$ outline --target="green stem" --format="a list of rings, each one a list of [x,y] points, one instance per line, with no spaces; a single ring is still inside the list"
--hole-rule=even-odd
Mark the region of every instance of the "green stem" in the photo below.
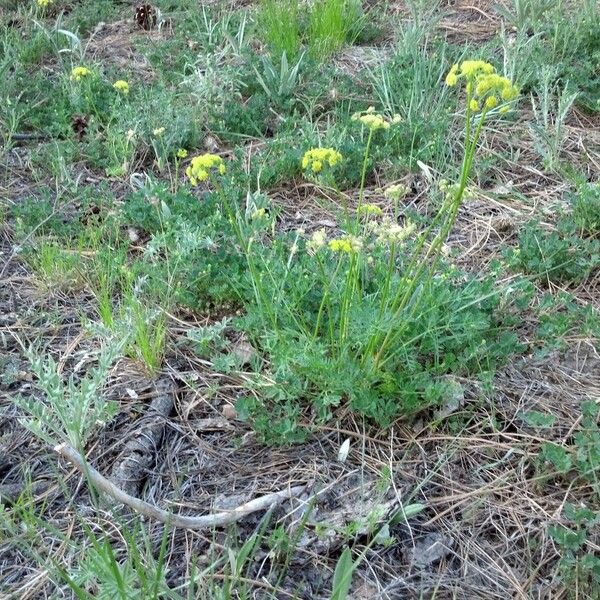
[[[337,280],[337,276],[342,262],[340,259],[331,278],[327,276],[320,257],[317,254],[317,265],[318,263],[322,281],[327,281],[327,286],[324,291],[317,317],[317,321],[315,327],[313,335],[313,339],[316,339],[320,328],[322,316],[325,307],[325,303],[327,302],[330,322],[332,319],[332,308],[330,300],[330,292],[332,283]]]
[[[358,227],[358,220],[360,217],[360,209],[362,205],[364,197],[364,193],[367,167],[374,130],[369,128],[369,133],[365,150],[361,174],[361,179],[359,193],[358,203],[356,211],[356,219],[355,226]]]
[[[447,238],[456,220],[462,201],[471,169],[477,144],[486,115],[486,109],[482,112],[474,133],[471,139],[471,129],[472,112],[469,105],[470,101],[470,94],[467,94],[467,111],[466,116],[467,120],[465,149],[459,187],[449,207],[450,211],[443,226],[433,240],[424,256],[419,261],[419,265],[414,273],[410,277],[408,286],[402,295],[398,306],[394,308],[393,320],[397,320],[411,298],[416,287],[420,281],[422,273],[427,269],[429,274],[424,283],[430,281],[439,260],[440,249]],[[380,346],[374,358],[375,367],[381,366],[382,355],[391,341],[398,335],[398,329],[391,328],[387,333]],[[423,293],[415,299],[409,316],[413,316],[422,299]],[[434,263],[428,267],[427,261],[433,254],[435,258]],[[413,256],[412,266],[415,262],[415,257],[419,254],[420,248]],[[444,213],[445,209],[439,212]],[[412,269],[407,270],[411,273]]]

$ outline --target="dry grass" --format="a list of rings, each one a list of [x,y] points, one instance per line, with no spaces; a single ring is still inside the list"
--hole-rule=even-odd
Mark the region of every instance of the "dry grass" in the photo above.
[[[169,317],[169,352],[161,376],[171,380],[177,389],[173,412],[165,420],[161,445],[153,449],[153,468],[146,471],[140,497],[160,507],[187,514],[200,514],[298,484],[308,484],[317,501],[283,580],[276,590],[264,579],[272,565],[266,551],[258,556],[248,582],[256,598],[321,598],[341,547],[348,541],[343,530],[382,505],[381,522],[400,506],[420,501],[427,507],[418,517],[391,527],[392,544],[372,546],[355,579],[352,598],[523,599],[560,600],[568,595],[557,574],[558,551],[548,533],[549,526],[561,522],[564,504],[591,501],[590,486],[542,473],[535,462],[542,444],[550,439],[563,444],[578,428],[582,401],[600,397],[600,356],[594,339],[570,338],[568,351],[540,358],[525,355],[498,373],[493,396],[469,380],[460,381],[466,391],[447,422],[429,414],[414,423],[398,422],[386,432],[367,427],[342,409],[334,426],[318,428],[307,443],[292,447],[264,447],[247,426],[233,417],[230,408],[241,393],[244,374],[225,376],[178,344],[203,317],[180,313]],[[123,524],[134,522],[136,517],[104,502],[94,503],[79,474],[21,426],[13,394],[36,394],[31,373],[16,341],[39,344],[58,361],[64,374],[85,366],[94,350],[82,332],[80,315],[94,315],[90,296],[85,290],[72,294],[41,288],[16,253],[10,227],[5,223],[0,230],[0,357],[5,373],[12,372],[14,381],[0,381],[0,497],[12,501],[23,491],[41,519],[63,534],[86,545],[82,522],[120,546],[122,539],[115,513]],[[511,130],[488,131],[483,154],[512,157],[519,150],[519,162],[507,160],[489,178],[505,182],[501,189],[482,184],[475,200],[464,206],[449,245],[460,249],[459,265],[478,272],[516,239],[517,228],[535,214],[551,222],[555,207],[567,187],[562,178],[544,171],[525,124],[530,116],[525,112]],[[68,567],[77,559],[73,546],[50,530],[21,528],[22,539],[0,539],[0,597],[26,599],[68,597],[69,591],[25,551],[25,538],[34,539],[43,561],[50,557]],[[104,393],[121,404],[119,416],[100,431],[89,446],[88,456],[97,470],[109,474],[123,446],[145,423],[147,406],[153,396],[154,382],[132,361],[123,359],[114,367]],[[166,557],[169,584],[181,586],[189,575],[191,561],[207,568],[231,541],[228,533],[217,531],[209,535],[183,530],[169,532]],[[334,214],[317,201],[325,192],[308,183],[274,191],[271,198],[284,209],[284,228],[336,227]],[[439,25],[452,38],[483,41],[497,31],[500,23],[490,1],[462,0],[446,8]],[[600,171],[598,122],[574,111],[568,123],[564,157],[592,173]],[[10,150],[1,167],[0,195],[17,203],[34,188],[26,158],[34,143]],[[105,25],[90,44],[94,59],[111,61],[115,57],[111,34],[122,24]],[[277,509],[273,520],[292,532],[307,504],[292,502]],[[556,426],[541,433],[525,423],[522,414],[533,409],[556,416]],[[578,300],[600,306],[599,273],[573,291]],[[242,539],[255,530],[261,516],[252,516],[240,523],[235,535]],[[418,209],[428,189],[421,180],[405,201]],[[117,54],[135,62],[144,78],[152,79],[150,67],[122,48]],[[158,548],[164,531],[161,524],[145,523],[151,541]],[[361,528],[354,537],[354,551],[362,551],[370,539]],[[346,437],[352,440],[346,463],[337,462],[338,450]],[[600,554],[599,531],[589,541],[589,550]],[[218,582],[226,576],[219,568],[206,577]],[[82,178],[94,182],[95,174],[82,172]],[[350,64],[357,58],[351,54],[340,59]],[[377,181],[365,195],[377,195]],[[525,337],[533,323],[522,322]]]

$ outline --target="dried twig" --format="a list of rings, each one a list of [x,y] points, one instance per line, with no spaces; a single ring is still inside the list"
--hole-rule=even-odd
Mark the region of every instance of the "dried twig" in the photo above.
[[[142,515],[173,526],[190,529],[206,529],[235,522],[252,513],[272,507],[286,499],[299,496],[305,491],[306,486],[295,486],[284,491],[272,493],[255,499],[230,510],[212,514],[195,517],[176,515],[156,507],[144,501],[129,495],[120,489],[88,464],[78,451],[67,444],[61,444],[55,447],[55,451],[73,464],[80,472],[84,474],[95,487],[112,497],[118,502],[126,505]]]

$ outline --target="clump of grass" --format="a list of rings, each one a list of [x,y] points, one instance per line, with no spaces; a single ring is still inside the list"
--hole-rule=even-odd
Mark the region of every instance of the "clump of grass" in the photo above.
[[[303,41],[307,44],[309,56],[317,62],[322,62],[347,43],[353,43],[359,36],[363,27],[364,18],[361,0],[314,0],[309,4],[306,19],[301,12],[299,3],[291,0],[263,0],[258,18],[258,24],[271,54],[277,63],[285,55],[288,60],[296,60],[300,54]]]
[[[314,0],[310,14],[308,28],[308,46],[311,57],[322,61],[347,43],[352,43],[360,33],[360,22],[362,18],[362,3],[358,0]]]
[[[288,60],[294,60],[298,56],[301,46],[300,12],[297,0],[262,0],[258,19],[258,23],[271,54],[275,60],[279,60],[285,55]]]

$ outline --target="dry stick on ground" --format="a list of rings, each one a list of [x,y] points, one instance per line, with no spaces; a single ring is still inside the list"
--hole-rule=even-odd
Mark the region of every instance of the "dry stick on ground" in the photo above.
[[[72,447],[64,443],[55,447],[55,451],[73,464],[96,488],[110,496],[118,502],[128,506],[137,512],[149,518],[177,527],[191,529],[207,529],[232,523],[252,513],[269,508],[287,499],[300,496],[306,489],[305,485],[292,487],[285,491],[276,492],[255,499],[230,510],[196,517],[176,515],[156,507],[144,501],[129,495],[120,489],[88,464],[81,455]]]

